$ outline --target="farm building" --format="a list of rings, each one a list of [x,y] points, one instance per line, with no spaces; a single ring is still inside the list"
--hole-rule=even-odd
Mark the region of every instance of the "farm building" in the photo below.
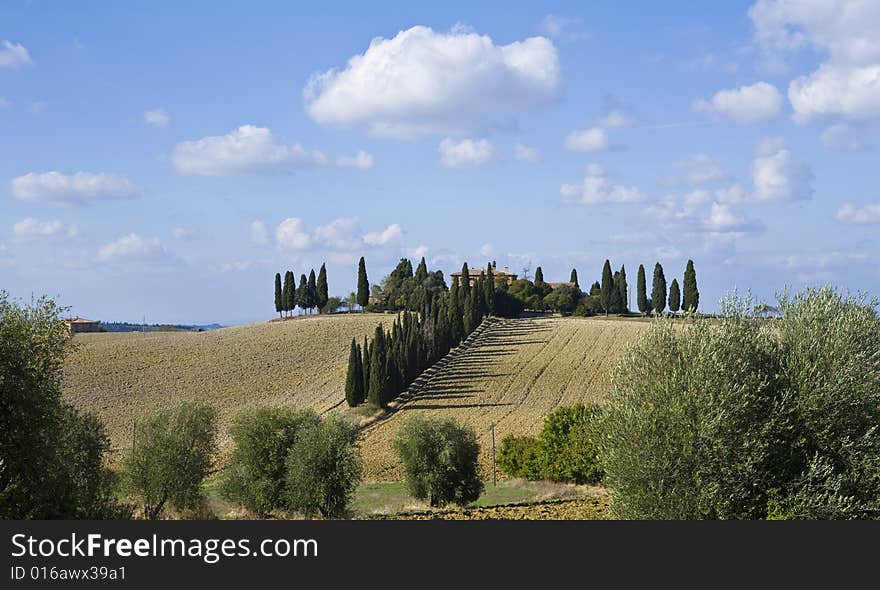
[[[90,320],[77,316],[66,321],[71,334],[90,332],[99,332],[101,329],[101,322],[94,320]]]
[[[501,270],[493,269],[493,274],[497,283],[499,277],[506,279],[507,284],[510,285],[517,280],[517,274],[510,272],[509,267],[505,267]],[[485,269],[478,269],[469,269],[469,282],[472,287],[481,274],[485,272]],[[454,272],[450,275],[452,281],[457,283],[463,274],[460,272]]]
[[[571,287],[573,288],[577,286],[576,283],[572,282],[548,282],[547,285],[549,285],[554,290],[560,287],[567,286],[567,287]]]

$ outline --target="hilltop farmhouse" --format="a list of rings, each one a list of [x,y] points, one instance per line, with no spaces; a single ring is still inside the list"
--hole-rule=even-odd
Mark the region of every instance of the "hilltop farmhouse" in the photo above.
[[[493,269],[493,274],[497,286],[499,278],[506,280],[506,284],[510,285],[518,279],[517,274],[510,272],[509,268],[505,266],[502,270]],[[485,269],[474,268],[468,270],[469,280],[469,284],[473,286],[482,273],[486,273]],[[459,282],[463,274],[460,271],[451,273],[451,282],[460,284]]]

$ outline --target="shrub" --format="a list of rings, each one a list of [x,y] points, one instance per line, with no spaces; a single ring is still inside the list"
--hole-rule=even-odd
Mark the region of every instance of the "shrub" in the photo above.
[[[78,519],[120,518],[126,516],[126,507],[115,502],[115,480],[103,463],[110,444],[102,424],[93,415],[83,414],[61,401],[61,385],[63,360],[71,345],[69,331],[59,315],[64,311],[50,299],[42,298],[28,308],[10,300],[6,292],[0,291],[0,519],[46,519],[55,518]]]
[[[155,519],[160,516],[164,507],[169,504],[180,510],[192,510],[198,508],[202,499],[201,485],[210,468],[216,433],[216,411],[206,404],[185,401],[170,409],[157,409],[136,425],[134,449],[126,456],[124,464],[125,477],[130,491],[140,501],[144,518]]]
[[[429,418],[417,414],[404,423],[393,443],[394,448],[404,468],[406,485],[411,495],[428,503],[433,507],[442,507],[451,502],[463,506],[478,499],[483,489],[483,484],[478,475],[477,463],[479,448],[473,429],[460,426],[451,418]]]
[[[542,476],[547,479],[581,484],[598,483],[605,474],[598,456],[598,447],[595,442],[599,407],[593,404],[579,404],[571,407],[560,407],[546,417],[540,438],[540,450],[542,462]]]
[[[307,428],[298,436],[287,457],[287,501],[290,508],[308,517],[319,514],[324,518],[337,518],[345,515],[349,501],[360,480],[361,474],[361,460],[355,448],[357,428],[340,417],[335,415]]]
[[[230,430],[235,446],[230,463],[223,476],[220,488],[221,493],[225,498],[239,503],[260,516],[267,516],[275,509],[285,506],[284,489],[287,470],[285,462],[290,449],[303,431],[318,424],[320,420],[313,410],[294,411],[288,408],[276,408],[262,407],[243,412],[237,416]]]
[[[723,305],[722,318],[717,328],[700,319],[677,330],[669,321],[655,321],[647,333],[627,351],[615,372],[614,387],[606,399],[600,445],[614,512],[621,518],[868,518],[880,515],[880,358],[880,318],[863,297],[844,297],[829,287],[780,298],[781,318],[769,324],[755,317],[750,301],[733,297]]]
[[[514,317],[520,314],[524,309],[524,305],[523,301],[512,295],[504,288],[496,288],[494,300],[494,311],[495,315],[503,317]]]
[[[517,477],[529,480],[537,480],[542,478],[542,471],[543,463],[541,453],[540,441],[536,437],[507,435],[502,439],[498,459],[498,465],[502,472],[512,477]]]

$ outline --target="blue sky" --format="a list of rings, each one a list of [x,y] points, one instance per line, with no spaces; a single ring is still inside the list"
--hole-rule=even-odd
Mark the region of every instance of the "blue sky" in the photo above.
[[[584,284],[599,278],[604,258],[626,266],[633,291],[638,264],[663,263],[668,280],[681,276],[688,257],[694,259],[705,310],[735,286],[768,300],[782,287],[829,283],[880,294],[880,193],[877,169],[880,133],[880,3],[849,0],[822,3],[794,0],[710,3],[598,2],[589,3],[419,3],[43,2],[3,2],[0,16],[0,287],[26,300],[32,293],[58,295],[74,314],[106,320],[232,324],[272,317],[272,275],[289,268],[298,275],[327,262],[331,294],[344,295],[355,287],[358,256],[365,255],[371,281],[378,282],[402,255],[422,256],[445,273],[494,260],[516,271],[541,265],[548,280],[566,280],[573,266]]]

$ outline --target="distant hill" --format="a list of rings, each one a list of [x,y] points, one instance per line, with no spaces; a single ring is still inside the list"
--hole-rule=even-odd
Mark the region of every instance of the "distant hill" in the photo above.
[[[101,326],[108,332],[158,332],[181,331],[208,331],[223,328],[224,326],[220,324],[194,325],[168,324],[147,324],[147,325],[124,322],[101,322]]]

